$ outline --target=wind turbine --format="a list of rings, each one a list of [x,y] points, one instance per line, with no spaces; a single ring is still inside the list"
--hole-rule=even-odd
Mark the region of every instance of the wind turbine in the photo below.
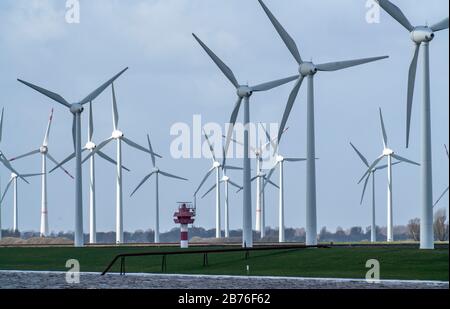
[[[10,159],[10,161],[14,161],[37,154],[41,155],[41,208],[40,237],[47,237],[49,234],[48,213],[47,192],[47,158],[51,161],[58,166],[59,164],[55,158],[50,154],[48,145],[51,126],[53,118],[53,109],[52,107],[50,114],[47,127],[42,144],[41,143],[40,147],[25,154]],[[74,179],[74,177],[66,170],[60,166],[60,167],[70,178]]]
[[[370,178],[372,179],[372,212],[371,235],[371,242],[377,242],[376,235],[376,220],[375,187],[375,176],[376,172],[388,168],[388,165],[381,165],[383,166],[376,167],[371,170],[369,174],[367,174],[364,184],[360,202],[361,206],[362,205],[366,189]],[[369,168],[369,164],[367,160],[363,154],[351,143],[350,144],[351,146],[357,154],[366,167]],[[396,165],[402,162],[396,162],[391,165]]]
[[[86,97],[80,101],[72,104],[67,101],[60,95],[40,87],[19,79],[18,81],[48,97],[66,107],[73,114],[72,131],[73,144],[76,155],[75,170],[76,170],[75,181],[75,229],[74,246],[79,247],[84,245],[82,206],[82,173],[81,154],[82,150],[81,143],[81,115],[84,110],[84,105],[95,100],[107,87],[129,68],[126,68],[106,82]]]
[[[156,162],[156,158],[151,144],[149,135],[147,135],[148,144],[152,162],[153,169],[151,173],[144,177],[143,179],[131,194],[132,197],[146,181],[154,175],[155,175],[155,194],[156,198],[155,219],[155,228],[154,243],[160,243],[159,217],[159,175],[161,175],[170,178],[187,181],[188,179],[181,177],[162,171],[157,167]]]
[[[267,132],[261,123],[260,124],[266,135],[269,141],[263,145],[260,144],[258,148],[256,148],[250,145],[249,146],[250,151],[255,155],[255,162],[257,173],[261,172],[261,166],[262,158],[263,154],[269,145],[277,140],[277,137],[270,141],[270,136],[267,135]],[[256,209],[255,230],[261,233],[262,209],[261,188],[261,184],[259,176],[256,180]],[[235,139],[231,138],[230,140],[234,143],[243,146],[245,144]],[[290,128],[286,128],[283,133],[287,131]],[[222,138],[227,138],[224,134]]]
[[[219,184],[223,181],[225,188],[225,226],[229,228],[228,219],[229,208],[228,199],[228,183],[232,184],[231,183],[228,176],[226,176],[226,169],[238,170],[242,170],[242,168],[231,166],[226,166],[226,153],[225,148],[222,149],[223,155],[222,163],[219,162],[216,156],[214,148],[209,139],[206,133],[207,132],[203,132],[209,148],[212,158],[213,163],[211,168],[206,174],[199,185],[194,194],[195,197],[209,177],[215,170],[216,174],[216,182],[212,189],[208,190],[202,197],[203,198],[211,191],[215,188],[216,190],[216,238],[221,238],[221,218],[220,195],[220,188]],[[223,179],[220,178],[220,172],[221,168],[223,172]],[[229,230],[225,229],[225,235],[229,234]]]
[[[118,244],[123,243],[123,202],[122,179],[122,141],[132,147],[147,153],[149,153],[161,158],[161,156],[145,148],[125,137],[124,133],[119,128],[119,116],[115,93],[114,85],[112,82],[112,99],[113,121],[113,131],[111,137],[110,137],[98,145],[83,161],[84,162],[93,156],[112,141],[115,140],[117,144],[117,154],[116,163],[117,171],[116,194],[116,243]]]
[[[19,231],[18,226],[19,219],[17,218],[19,217],[18,212],[18,178],[28,178],[38,176],[42,175],[40,174],[42,173],[34,174],[24,174],[20,175],[20,176],[15,173],[11,173],[10,181],[8,183],[2,195],[0,202],[1,205],[12,183],[13,185],[13,231],[15,232]]]
[[[96,233],[97,235],[96,222],[96,189],[95,182],[96,184],[95,175],[95,157],[94,155],[90,157],[90,178],[89,187],[90,191],[89,202],[89,243],[94,244],[97,242]],[[86,151],[93,152],[96,147],[96,145],[93,141],[94,126],[93,117],[92,103],[90,103],[89,106],[88,139],[88,141],[82,150],[82,154]],[[102,151],[98,151],[97,154],[103,159],[115,165],[117,164],[116,161],[111,158]],[[71,160],[75,157],[75,152],[70,155],[58,165],[49,172],[51,173],[59,167],[63,165]],[[122,166],[126,171],[130,171],[127,167]]]
[[[420,166],[420,164],[400,156],[396,154],[393,150],[388,147],[388,139],[386,131],[382,114],[381,107],[379,111],[380,120],[382,132],[383,144],[384,148],[382,153],[368,168],[366,172],[360,180],[359,183],[361,183],[364,178],[371,173],[371,172],[378,164],[382,159],[386,157],[388,161],[387,167],[388,173],[388,179],[387,202],[387,241],[390,242],[394,241],[393,228],[393,216],[392,193],[392,157],[400,161],[415,165]]]
[[[449,188],[448,186],[436,201],[433,205],[433,209],[436,206],[449,190]],[[448,157],[449,157],[449,153],[446,145],[444,145],[447,156]]]
[[[419,53],[421,44],[423,47],[423,98],[421,110],[421,191],[422,192],[421,203],[422,207],[420,225],[420,249],[434,249],[433,222],[433,208],[432,161],[431,135],[430,80],[430,67],[429,44],[434,38],[436,32],[449,28],[449,17],[431,26],[413,26],[408,19],[398,7],[391,2],[386,0],[377,0],[380,6],[399,23],[410,32],[410,36],[414,44],[414,55],[409,68],[407,99],[406,141],[407,149],[409,146],[411,118],[414,90]]]
[[[306,77],[308,82],[307,89],[307,168],[306,211],[306,245],[317,245],[317,227],[316,204],[316,179],[315,156],[315,137],[314,102],[314,77],[317,72],[325,72],[336,71],[387,58],[387,56],[335,62],[320,64],[315,64],[311,62],[305,62],[300,55],[299,51],[295,42],[262,1],[258,0],[267,15],[287,47],[298,63],[300,75],[289,97],[280,127],[279,138],[281,138],[281,133],[285,127],[290,114],[303,81]]]
[[[233,110],[230,120],[230,124],[226,140],[225,153],[228,153],[228,149],[242,101],[244,100],[244,119],[243,124],[245,129],[244,132],[244,148],[243,193],[243,234],[242,243],[243,247],[253,247],[252,223],[251,212],[251,177],[249,151],[249,134],[250,112],[249,106],[250,98],[254,92],[258,92],[267,91],[285,84],[297,79],[298,75],[254,86],[243,85],[239,84],[234,74],[228,66],[219,58],[193,33],[193,36],[215,63],[225,76],[226,76],[236,89],[238,98]]]

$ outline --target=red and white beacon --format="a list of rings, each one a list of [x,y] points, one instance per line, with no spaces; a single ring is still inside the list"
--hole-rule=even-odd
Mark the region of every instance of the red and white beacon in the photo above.
[[[176,224],[180,224],[181,237],[180,244],[180,248],[188,248],[188,224],[193,224],[195,219],[196,211],[195,207],[192,206],[192,203],[188,202],[178,202],[179,206],[178,207],[178,211],[174,213],[174,221]]]

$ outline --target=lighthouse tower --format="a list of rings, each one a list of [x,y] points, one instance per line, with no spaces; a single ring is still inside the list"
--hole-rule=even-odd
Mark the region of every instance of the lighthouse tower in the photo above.
[[[174,221],[176,224],[180,224],[181,237],[180,244],[180,248],[188,248],[188,224],[192,224],[195,219],[195,215],[196,211],[192,204],[187,202],[179,202],[178,211],[174,213]]]

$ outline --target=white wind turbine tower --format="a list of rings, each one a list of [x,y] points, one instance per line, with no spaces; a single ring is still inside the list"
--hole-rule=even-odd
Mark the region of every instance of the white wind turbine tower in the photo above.
[[[49,138],[51,126],[53,118],[53,109],[52,107],[50,114],[46,131],[44,137],[43,141],[40,147],[27,153],[14,158],[11,158],[10,161],[14,161],[37,154],[41,154],[41,212],[40,235],[41,237],[45,237],[49,235],[48,212],[47,185],[47,158],[51,161],[58,166],[59,164],[54,157],[50,154],[49,149]],[[66,170],[60,166],[60,167],[70,178],[74,179],[74,177]]]
[[[188,179],[181,177],[162,171],[157,167],[156,162],[156,157],[153,151],[149,135],[147,135],[148,144],[152,162],[153,169],[151,173],[146,176],[142,180],[131,194],[132,197],[146,181],[154,175],[155,175],[155,195],[156,199],[155,216],[155,226],[154,243],[160,243],[159,212],[159,175],[161,175],[170,178],[187,181]]]
[[[129,139],[125,137],[124,133],[119,128],[119,116],[115,93],[114,85],[112,82],[112,99],[113,121],[113,131],[111,137],[110,137],[98,145],[82,162],[86,161],[97,153],[104,147],[112,141],[115,140],[117,144],[117,150],[116,167],[117,171],[116,190],[116,243],[118,244],[123,243],[123,200],[122,177],[122,141],[132,147],[147,153],[149,153],[161,158],[161,156],[152,152]]]
[[[449,17],[431,26],[413,26],[400,9],[391,2],[386,0],[376,0],[381,7],[398,22],[410,32],[410,36],[414,44],[414,55],[409,70],[407,97],[406,145],[409,148],[410,128],[413,98],[420,46],[423,45],[423,99],[421,109],[421,192],[421,205],[422,207],[420,225],[420,249],[434,249],[433,222],[433,205],[432,164],[431,129],[430,67],[429,44],[434,38],[436,32],[449,28]]]
[[[225,153],[228,154],[228,149],[242,101],[244,100],[244,119],[243,124],[245,129],[244,132],[244,141],[243,188],[243,230],[242,247],[253,247],[252,221],[251,214],[251,209],[252,205],[251,200],[251,165],[249,155],[249,144],[250,102],[250,98],[254,92],[258,92],[267,91],[290,82],[298,78],[298,75],[291,77],[262,84],[256,86],[240,85],[234,74],[228,66],[221,60],[194,34],[193,35],[198,42],[236,89],[238,98],[232,113],[229,123],[231,124],[228,131],[225,149]]]
[[[15,232],[19,231],[19,213],[18,202],[19,204],[18,197],[18,180],[20,176],[21,179],[26,178],[28,178],[42,175],[40,173],[36,174],[23,174],[19,176],[16,174],[17,173],[12,173],[10,179],[10,180],[5,188],[0,201],[0,204],[2,204],[5,197],[12,183],[13,187],[13,231]]]
[[[378,164],[382,159],[386,157],[388,161],[387,167],[388,173],[388,179],[387,202],[387,241],[390,242],[394,241],[393,228],[393,213],[392,188],[393,190],[392,181],[392,157],[400,161],[419,166],[421,165],[419,164],[396,154],[393,150],[388,147],[388,139],[386,131],[382,114],[381,107],[379,113],[381,125],[383,142],[384,147],[383,152],[368,168],[366,172],[360,180],[359,183],[361,183],[364,178],[371,173],[371,172]]]
[[[75,170],[76,170],[75,181],[75,228],[74,247],[80,247],[84,245],[82,206],[82,171],[81,154],[82,150],[81,141],[81,115],[84,110],[84,105],[95,100],[108,86],[129,68],[126,68],[106,82],[86,97],[80,101],[72,104],[67,101],[60,95],[22,80],[18,79],[18,81],[35,90],[66,107],[73,114],[72,131],[73,144],[76,155]]]
[[[311,62],[304,62],[300,54],[295,42],[270,11],[261,0],[258,0],[285,44],[299,65],[300,76],[297,81],[289,97],[280,127],[279,138],[286,124],[304,78],[308,79],[307,92],[307,160],[306,217],[306,245],[317,245],[317,226],[316,203],[316,179],[315,156],[315,131],[314,108],[314,77],[317,72],[325,72],[336,71],[387,58],[387,56],[335,62],[320,64],[315,64]]]
[[[375,176],[376,172],[388,168],[388,165],[383,165],[378,167],[374,167],[366,177],[364,184],[360,202],[361,206],[362,205],[366,189],[370,178],[372,179],[372,213],[371,234],[371,242],[377,242],[376,235],[376,214],[375,191]],[[357,154],[366,167],[369,168],[369,164],[367,160],[357,148],[351,143],[350,144],[351,146]],[[402,162],[396,162],[391,165],[396,165]]]
[[[208,137],[205,131],[204,135],[208,145],[212,158],[213,163],[211,168],[206,174],[199,185],[194,194],[195,197],[211,174],[215,171],[216,173],[216,182],[212,189],[208,190],[202,197],[203,198],[210,192],[215,188],[216,190],[216,238],[221,238],[221,217],[220,194],[220,183],[223,182],[225,187],[225,228],[225,237],[229,234],[229,230],[227,232],[227,227],[229,228],[229,219],[228,215],[229,211],[228,194],[228,183],[235,185],[230,182],[229,178],[226,174],[226,169],[238,170],[242,170],[242,168],[231,166],[226,166],[226,153],[224,147],[222,150],[223,158],[221,164],[218,160],[215,153],[215,150]],[[220,178],[220,172],[221,168],[223,172],[223,179]]]
[[[433,205],[433,209],[436,206],[449,190],[449,186],[448,186],[439,197]],[[446,145],[444,145],[447,156],[449,159],[449,153]]]
[[[89,243],[94,244],[97,242],[96,215],[96,185],[95,172],[95,157],[94,155],[90,157],[90,178],[89,187],[90,191],[89,202]],[[86,151],[93,152],[96,147],[96,145],[93,140],[94,127],[93,116],[92,103],[90,103],[89,106],[88,139],[88,141],[82,150],[82,154]],[[116,161],[111,158],[102,151],[98,151],[97,154],[103,159],[115,165],[117,164]],[[75,157],[75,152],[70,155],[58,165],[49,172],[51,173],[59,167],[63,165],[71,160]],[[122,166],[126,171],[130,171],[127,167]]]

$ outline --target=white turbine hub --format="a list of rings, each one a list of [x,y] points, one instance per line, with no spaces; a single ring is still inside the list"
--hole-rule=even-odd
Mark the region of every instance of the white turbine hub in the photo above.
[[[159,173],[161,171],[157,168],[156,168],[152,171],[155,173]]]
[[[124,136],[123,132],[122,132],[119,130],[115,130],[114,132],[113,130],[112,137],[115,139],[119,139],[123,137]]]
[[[92,142],[88,142],[85,146],[86,149],[89,150],[94,150],[96,148],[96,144],[95,144]]]
[[[81,104],[77,103],[76,104],[72,104],[70,108],[71,113],[75,114],[80,113],[82,113],[84,110],[84,108]]]
[[[227,176],[223,176],[222,180],[225,182],[229,181],[229,177]]]
[[[213,164],[213,165],[214,168],[218,168],[222,165],[218,162],[216,160]]]
[[[276,161],[279,162],[283,162],[284,161],[284,157],[280,155],[279,154],[276,158]]]
[[[251,89],[247,86],[240,86],[237,90],[237,95],[241,98],[246,97],[250,97],[252,94],[253,93]]]
[[[41,146],[39,150],[41,154],[47,154],[48,152],[48,147],[46,146]]]
[[[11,178],[16,178],[19,176],[17,174],[13,173],[11,173]]]
[[[385,150],[384,148],[383,155],[385,156],[389,156],[395,153],[394,152],[394,151],[390,149],[386,148]]]
[[[429,42],[433,40],[435,35],[431,28],[430,28],[426,26],[421,26],[414,28],[414,29],[411,33],[411,38],[414,42],[418,44],[425,43]]]
[[[317,73],[318,70],[315,65],[311,62],[305,62],[301,64],[299,68],[299,73],[303,76],[313,75]]]

